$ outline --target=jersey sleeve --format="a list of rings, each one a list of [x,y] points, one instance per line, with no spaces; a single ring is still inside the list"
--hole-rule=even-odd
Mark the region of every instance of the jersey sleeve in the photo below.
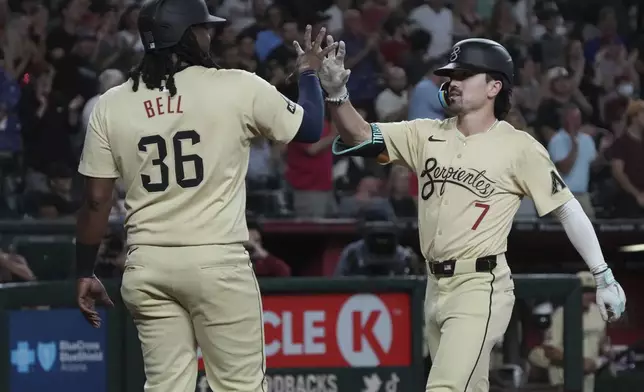
[[[263,136],[271,140],[283,143],[288,143],[294,138],[302,122],[304,112],[301,106],[287,98],[268,82],[253,74],[249,74],[251,79],[250,85],[253,90],[252,97],[252,110],[250,122],[250,132],[249,137],[259,136]]]
[[[521,190],[534,201],[539,216],[544,216],[573,198],[572,194],[562,179],[546,150],[540,143],[533,139],[519,153],[518,161],[514,168],[515,172],[514,175]]]
[[[376,123],[372,125],[379,127],[385,143],[388,160],[386,163],[392,163],[401,162],[410,168],[415,172],[415,163],[418,151],[417,147],[418,143],[418,133],[415,121],[402,121],[404,122],[384,123]]]
[[[99,178],[119,178],[119,173],[118,168],[114,159],[109,141],[106,123],[105,102],[100,98],[98,102],[94,107],[91,113],[82,152],[78,171],[85,176]]]

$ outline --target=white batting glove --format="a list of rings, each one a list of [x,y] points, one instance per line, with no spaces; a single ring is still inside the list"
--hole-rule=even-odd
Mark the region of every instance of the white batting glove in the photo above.
[[[596,297],[596,301],[603,319],[610,322],[618,320],[625,311],[626,298],[625,293],[619,283],[616,281],[610,268],[606,268],[605,270],[593,274],[597,286]]]
[[[346,86],[350,75],[351,70],[346,70],[344,66],[344,60],[346,52],[345,43],[340,40],[337,50],[330,51],[323,60],[318,74],[322,87],[327,95],[327,100],[332,101],[338,101],[346,98],[348,94]],[[327,46],[333,45],[334,41],[332,35],[327,35]]]

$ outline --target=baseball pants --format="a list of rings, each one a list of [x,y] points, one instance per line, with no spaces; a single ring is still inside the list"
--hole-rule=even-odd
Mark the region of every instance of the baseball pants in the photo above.
[[[448,277],[437,277],[430,274],[428,278],[425,302],[425,328],[432,364],[426,386],[426,392],[489,392],[489,371],[490,355],[493,347],[503,336],[509,323],[515,300],[512,276],[503,254],[497,257],[497,266],[490,272],[475,272],[475,260],[456,260],[454,276]]]
[[[141,343],[146,377],[144,391],[149,392],[195,392],[197,379],[197,345],[201,348],[208,382],[211,389],[218,392],[266,392],[264,376],[265,368],[262,304],[258,285],[247,253],[241,244],[231,245],[175,247],[132,246],[128,254],[121,289],[122,298],[134,320]]]

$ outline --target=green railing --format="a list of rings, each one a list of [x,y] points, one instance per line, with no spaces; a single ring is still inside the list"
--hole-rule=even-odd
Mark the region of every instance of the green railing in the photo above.
[[[423,340],[423,304],[425,285],[424,279],[354,278],[338,279],[316,278],[289,278],[285,279],[267,279],[259,282],[264,297],[297,295],[297,297],[336,294],[371,294],[384,297],[390,294],[402,293],[408,297],[409,331],[399,331],[393,326],[393,332],[410,336],[407,362],[406,366],[359,368],[354,367],[269,369],[268,376],[276,380],[287,375],[296,380],[298,376],[324,373],[334,375],[339,391],[364,389],[363,377],[377,374],[383,382],[390,378],[398,383],[398,391],[422,391],[425,384],[422,354]],[[564,319],[565,391],[582,391],[582,356],[581,293],[578,279],[573,275],[527,275],[514,277],[517,297],[523,299],[563,299],[565,308]],[[135,329],[120,299],[118,281],[105,282],[110,295],[117,305],[108,311],[104,328],[106,347],[105,369],[107,385],[80,390],[115,392],[138,392],[142,390],[144,380],[141,353]],[[0,358],[0,392],[11,391],[12,377],[28,378],[29,374],[15,375],[15,364],[10,353],[16,350],[15,343],[8,338],[11,312],[19,309],[41,307],[52,309],[67,309],[75,307],[75,282],[63,281],[0,286],[0,352],[8,353]],[[78,325],[73,328],[90,328]],[[24,389],[19,392],[32,392]]]

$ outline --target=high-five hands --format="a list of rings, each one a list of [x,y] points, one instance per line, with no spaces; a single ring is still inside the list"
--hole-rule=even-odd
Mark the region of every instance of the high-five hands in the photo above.
[[[329,35],[327,38],[327,48],[337,46],[337,50],[330,51],[323,60],[318,75],[322,86],[327,95],[327,101],[337,101],[346,98],[348,94],[346,86],[351,72],[350,70],[345,69],[344,62],[346,51],[345,44],[342,40],[338,43],[334,43],[333,37]]]
[[[311,41],[312,29],[311,25],[307,25],[305,30],[303,43],[304,50],[297,41],[292,42],[295,48],[298,56],[296,61],[298,72],[313,71],[318,72],[321,67],[323,59],[330,53],[335,51],[337,44],[328,45],[325,49],[320,49],[326,33],[326,28],[321,28],[314,42]]]

